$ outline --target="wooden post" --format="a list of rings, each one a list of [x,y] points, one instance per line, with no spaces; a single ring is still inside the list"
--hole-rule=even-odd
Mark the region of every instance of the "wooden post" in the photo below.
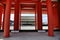
[[[52,7],[53,5],[53,10],[54,22],[54,29],[57,28],[59,28],[59,24],[58,13],[58,6],[57,1],[56,3],[53,3]]]
[[[58,15],[59,27],[59,31],[60,29],[60,0],[58,0]]]
[[[19,10],[20,14],[19,12],[19,28],[21,31],[21,3],[20,5],[19,8],[20,6]]]
[[[4,37],[9,37],[10,35],[10,29],[9,31],[10,27],[10,18],[11,6],[11,0],[6,0],[6,8],[5,13],[4,24]]]
[[[42,30],[42,8],[41,1],[42,0],[38,1],[36,7],[37,7],[36,11],[37,9],[37,18],[38,30]]]
[[[4,24],[5,12],[5,5],[4,5],[3,16],[3,21],[2,30],[4,30]]]
[[[19,30],[19,0],[16,0],[15,3],[15,9],[14,20],[14,30]]]
[[[53,22],[53,12],[51,0],[47,0],[46,3],[47,1],[46,5],[47,3],[47,8],[48,20],[48,36],[54,36],[54,30],[53,32],[54,27]]]
[[[1,30],[2,20],[2,14],[3,10],[1,9],[3,9],[1,5],[0,6],[0,28]]]

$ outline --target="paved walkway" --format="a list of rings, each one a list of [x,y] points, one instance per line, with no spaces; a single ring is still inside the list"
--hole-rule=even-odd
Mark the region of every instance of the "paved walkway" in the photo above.
[[[5,38],[4,39],[3,34],[4,33],[0,32],[0,40],[59,40],[60,36],[60,32],[55,32],[55,36],[53,37],[49,37],[47,34],[47,32],[12,32],[10,33],[10,37],[9,38]]]

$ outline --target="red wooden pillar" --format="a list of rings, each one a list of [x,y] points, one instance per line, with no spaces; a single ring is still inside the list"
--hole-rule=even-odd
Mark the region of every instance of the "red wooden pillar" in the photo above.
[[[2,24],[2,30],[4,30],[4,24],[5,12],[5,5],[4,5],[3,16],[3,24],[2,22],[3,26]]]
[[[2,23],[1,25],[2,20],[2,14],[3,10],[1,9],[3,9],[1,5],[0,6],[0,30],[1,28]]]
[[[36,8],[37,4],[36,3],[35,10],[35,30],[38,30],[37,23],[37,6]]]
[[[15,9],[14,20],[14,30],[19,30],[19,0],[16,0],[15,3]]]
[[[20,3],[19,10],[19,28],[21,31],[21,5]]]
[[[36,8],[37,12],[37,20],[38,30],[42,30],[42,9],[41,0],[37,2],[37,10]]]
[[[4,24],[4,37],[9,37],[10,35],[10,30],[9,32],[10,26],[10,18],[11,6],[11,0],[6,0],[6,8],[5,13]]]
[[[53,13],[51,0],[47,0],[46,3],[47,1],[47,8],[48,20],[48,35],[50,36],[54,36],[54,30],[53,32],[54,27],[53,22]]]
[[[53,10],[54,22],[54,28],[59,28],[59,27],[58,23],[59,24],[58,20],[59,22],[58,17],[58,9],[57,11],[58,8],[57,3],[54,3],[53,6]]]
[[[59,31],[60,29],[60,0],[58,0],[58,15],[59,27]]]

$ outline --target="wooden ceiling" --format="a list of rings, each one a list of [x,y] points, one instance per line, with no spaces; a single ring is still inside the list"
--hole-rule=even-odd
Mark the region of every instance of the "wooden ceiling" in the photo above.
[[[33,2],[36,2],[40,0],[19,0],[20,3],[25,3],[23,2],[27,3],[31,2],[29,3]],[[5,3],[6,3],[6,0],[0,0],[0,2]],[[13,4],[16,0],[11,0]],[[46,2],[46,0],[41,0],[42,2]],[[56,0],[51,0],[56,2],[58,1]]]
[[[35,9],[35,2],[39,1],[37,0],[21,0],[19,1],[21,5],[21,9]],[[42,6],[43,10],[46,10],[46,0],[42,0]],[[15,7],[15,1],[17,0],[10,0],[12,1],[12,5],[11,9],[14,9]],[[6,0],[0,0],[0,3],[4,3],[2,4],[6,5]],[[56,3],[58,1],[54,0],[56,1],[53,0],[52,3]]]

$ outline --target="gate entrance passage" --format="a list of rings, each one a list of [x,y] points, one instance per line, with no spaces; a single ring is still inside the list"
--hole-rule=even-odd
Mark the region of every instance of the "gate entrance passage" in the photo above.
[[[20,22],[21,26],[20,24],[21,30],[37,30],[37,25],[36,20],[37,22],[36,17],[37,19],[36,12],[35,13],[36,9],[35,11],[36,7],[35,3],[22,3],[21,6],[21,15],[20,13],[21,17],[20,18],[21,22],[20,20],[21,24]]]
[[[21,30],[35,30],[36,26],[35,25],[35,14],[30,14],[32,13],[28,14],[21,14]],[[29,13],[29,12],[28,11],[28,13]]]
[[[31,26],[29,27],[34,26],[34,29],[30,29],[33,30],[42,30],[42,6],[43,4],[41,3],[45,1],[37,0],[16,0],[12,1],[10,0],[6,0],[6,3],[4,2],[2,2],[6,4],[6,6],[4,9],[4,20],[3,27],[4,33],[4,37],[9,37],[10,35],[10,15],[12,8],[14,11],[14,30],[23,30],[22,27],[27,26],[25,27]],[[45,2],[47,8],[48,20],[48,35],[50,36],[54,36],[54,31],[53,33],[54,26],[53,21],[53,17],[52,4],[51,0],[46,0],[46,4]],[[28,30],[30,30],[29,28]],[[14,6],[14,7],[13,8],[13,6]],[[26,16],[26,14],[27,14],[27,15]],[[30,17],[30,15],[31,15],[31,16]],[[34,17],[33,18],[33,16],[34,16]],[[24,28],[24,30],[25,30],[25,29]]]

